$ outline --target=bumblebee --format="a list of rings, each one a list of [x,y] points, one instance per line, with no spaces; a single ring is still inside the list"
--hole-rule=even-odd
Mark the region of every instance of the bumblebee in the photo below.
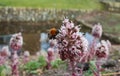
[[[49,39],[56,39],[56,35],[60,32],[55,28],[51,28],[49,31],[48,35]]]

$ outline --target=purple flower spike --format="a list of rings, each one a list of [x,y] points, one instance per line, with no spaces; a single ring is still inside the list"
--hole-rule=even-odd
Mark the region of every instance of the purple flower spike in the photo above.
[[[3,47],[1,51],[0,49],[0,66],[4,65],[6,60],[7,60],[7,59],[11,54],[8,48],[9,47]]]
[[[10,40],[10,44],[9,42],[11,48],[13,49],[13,53],[11,61],[12,63],[11,64],[12,72],[12,76],[19,76],[19,71],[18,67],[19,63],[19,58],[17,54],[17,51],[22,47],[23,43],[23,38],[21,33],[17,33],[13,35]]]
[[[83,35],[79,33],[80,29],[77,25],[76,27],[72,21],[71,22],[69,21],[64,20],[63,22],[64,22],[59,31],[59,32],[56,37],[58,44],[57,42],[58,51],[59,49],[60,58],[63,60],[67,60],[71,63],[69,65],[71,66],[72,70],[72,76],[77,76],[75,72],[75,63],[79,62],[81,59],[81,57],[83,61],[83,56],[88,50],[88,42]]]
[[[12,58],[12,63],[11,67],[12,69],[12,76],[19,76],[18,63],[19,65],[19,58],[17,54],[18,53],[15,53]]]

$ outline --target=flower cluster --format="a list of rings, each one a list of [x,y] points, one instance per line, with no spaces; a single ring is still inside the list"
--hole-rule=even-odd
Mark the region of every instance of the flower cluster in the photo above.
[[[111,46],[109,41],[107,40],[108,41],[102,40],[101,39],[101,43],[100,41],[96,46],[96,50],[95,48],[96,52],[96,54],[95,54],[97,58],[107,58],[109,54],[109,50]]]
[[[94,72],[95,76],[101,76],[101,75],[100,71],[102,67],[101,66],[104,62],[105,64],[107,57],[108,59],[110,48],[111,48],[111,44],[109,40],[105,41],[106,40],[102,40],[98,43],[97,43],[100,38],[101,38],[102,34],[102,25],[101,27],[100,23],[99,23],[93,27],[92,30],[92,34],[94,37],[94,39],[91,45],[92,45],[90,51],[89,55],[90,55],[91,58],[95,58],[94,57],[96,58],[96,63],[95,61],[97,70],[98,71]]]
[[[13,53],[11,61],[12,60],[11,66],[12,70],[12,76],[19,76],[19,71],[18,67],[19,63],[19,58],[17,54],[17,52],[22,46],[23,42],[23,38],[21,33],[17,33],[13,35],[10,40],[10,46],[13,50]]]
[[[9,52],[8,47],[5,46],[5,48],[4,46],[0,52],[0,66],[4,64],[5,64],[5,62],[8,56],[9,57],[11,55],[10,50]]]
[[[95,48],[97,44],[97,42],[100,42],[98,40],[101,38],[102,34],[102,24],[101,26],[99,22],[98,24],[95,24],[92,28],[92,35],[94,38],[91,44],[90,45],[89,53],[88,60],[90,60],[94,58],[96,52]]]
[[[47,53],[47,64],[46,68],[49,69],[51,68],[51,63],[54,59],[54,54],[55,50],[54,47],[56,43],[56,40],[50,39],[52,40],[49,40],[50,47],[48,48]]]
[[[82,55],[88,51],[87,47],[88,49],[88,42],[85,38],[83,34],[79,33],[80,27],[79,26],[75,26],[73,22],[71,21],[70,23],[69,19],[65,19],[63,22],[63,24],[60,29],[58,34],[57,34],[56,38],[58,42],[57,46],[59,51],[60,57],[62,60],[70,59],[68,60],[73,61],[77,60],[82,56],[84,56]]]
[[[103,68],[101,66],[104,62],[105,64],[106,59],[108,58],[110,49],[111,48],[111,44],[108,39],[106,42],[105,40],[101,40],[101,42],[97,43],[96,47],[95,48],[96,64],[96,67],[98,72],[96,72],[94,73],[98,76],[101,76],[100,70]]]
[[[5,48],[4,46],[0,52],[0,56],[9,57],[11,54],[7,46],[5,46]]]
[[[54,57],[53,58],[54,54],[54,49],[52,48],[48,48],[47,55],[48,53],[48,61],[52,61]]]
[[[22,46],[23,42],[23,38],[21,33],[17,33],[13,35],[10,40],[10,47],[14,50],[19,50]]]

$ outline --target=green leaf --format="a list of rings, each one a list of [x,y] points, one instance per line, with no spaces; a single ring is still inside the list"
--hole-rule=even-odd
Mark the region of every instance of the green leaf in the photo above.
[[[1,73],[4,68],[5,70],[5,68],[4,64],[3,66],[0,66],[0,71]]]
[[[91,70],[90,69],[87,71],[85,71],[84,76],[94,76]]]
[[[44,56],[40,56],[38,59],[38,63],[39,63],[41,68],[46,66],[47,64]]]
[[[59,66],[57,62],[53,61],[55,62],[51,62],[52,67],[54,68],[58,68],[58,66]]]
[[[96,66],[95,61],[90,61],[90,68],[96,70],[97,69]]]
[[[51,63],[52,67],[54,68],[58,68],[59,66],[60,65],[64,63],[65,62],[59,59],[58,59],[52,62]]]
[[[6,69],[4,68],[1,72],[0,76],[6,76]]]
[[[30,61],[32,62],[28,62],[24,67],[25,70],[35,70],[39,68],[40,66],[40,64],[36,61]]]

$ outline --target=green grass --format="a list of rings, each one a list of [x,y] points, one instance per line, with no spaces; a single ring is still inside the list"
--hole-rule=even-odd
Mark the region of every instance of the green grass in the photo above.
[[[64,9],[89,9],[87,10],[91,9],[89,10],[97,9],[101,9],[102,7],[102,5],[97,1],[99,0],[0,0],[0,6],[6,6],[21,7],[33,7],[37,8],[35,7],[39,8],[37,7],[42,8],[49,8]]]

